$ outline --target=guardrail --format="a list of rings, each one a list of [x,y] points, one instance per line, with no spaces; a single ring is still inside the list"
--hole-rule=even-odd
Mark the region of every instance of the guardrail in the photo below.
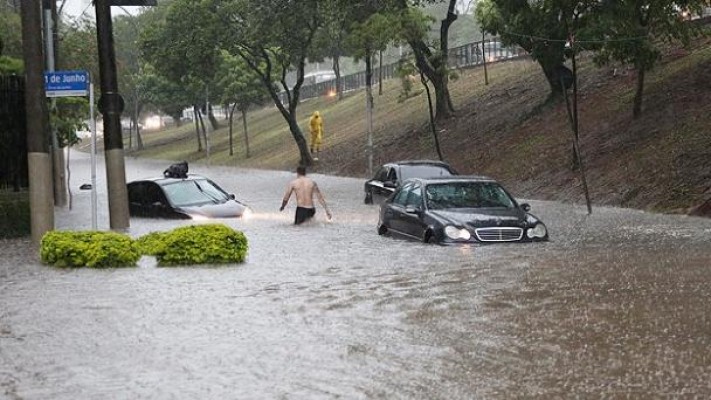
[[[528,55],[525,51],[518,47],[506,47],[496,38],[467,44],[462,46],[451,48],[448,53],[448,64],[450,68],[457,69],[471,68],[484,64],[485,58],[487,63],[494,63]],[[300,99],[304,100],[328,95],[336,92],[336,79],[330,80],[301,87]],[[365,71],[340,77],[343,92],[359,89],[366,86]],[[399,63],[395,62],[383,66],[382,74],[383,80],[397,78],[397,68]],[[373,79],[377,80],[380,74],[380,68],[376,66],[373,70]],[[283,103],[287,102],[283,92],[280,97]]]

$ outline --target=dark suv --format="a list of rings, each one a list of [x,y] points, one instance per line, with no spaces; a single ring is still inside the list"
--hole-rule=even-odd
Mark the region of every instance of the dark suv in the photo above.
[[[448,164],[442,161],[424,160],[413,160],[409,161],[401,161],[384,164],[377,170],[373,178],[365,182],[365,204],[381,203],[390,196],[403,181],[410,178],[427,178],[445,176],[457,175],[457,172]]]

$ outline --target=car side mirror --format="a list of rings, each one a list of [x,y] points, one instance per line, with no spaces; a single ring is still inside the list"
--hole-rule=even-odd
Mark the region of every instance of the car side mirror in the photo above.
[[[530,204],[526,203],[524,203],[520,205],[520,207],[523,211],[528,212],[532,209],[531,208]]]
[[[237,197],[233,194],[228,194],[228,198],[232,200],[235,200],[236,198]]]
[[[419,215],[422,211],[420,207],[407,206],[405,210],[407,212],[405,213]]]
[[[392,181],[385,181],[384,183],[383,181],[383,186],[387,188],[396,188],[397,186],[396,182]]]

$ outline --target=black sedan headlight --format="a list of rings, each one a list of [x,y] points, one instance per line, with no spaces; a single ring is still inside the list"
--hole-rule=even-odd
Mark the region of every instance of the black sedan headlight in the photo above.
[[[543,223],[537,223],[537,224],[530,228],[526,231],[526,236],[530,239],[541,239],[546,237],[547,235],[547,229]]]
[[[471,234],[468,230],[464,228],[460,228],[450,225],[445,227],[444,232],[446,236],[450,239],[455,240],[468,240],[471,238]]]

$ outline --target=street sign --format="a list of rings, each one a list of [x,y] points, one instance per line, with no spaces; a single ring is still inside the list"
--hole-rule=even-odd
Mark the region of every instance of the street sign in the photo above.
[[[45,72],[44,76],[45,80],[46,97],[79,97],[88,96],[89,92],[89,87],[90,81],[88,71],[65,71]]]

